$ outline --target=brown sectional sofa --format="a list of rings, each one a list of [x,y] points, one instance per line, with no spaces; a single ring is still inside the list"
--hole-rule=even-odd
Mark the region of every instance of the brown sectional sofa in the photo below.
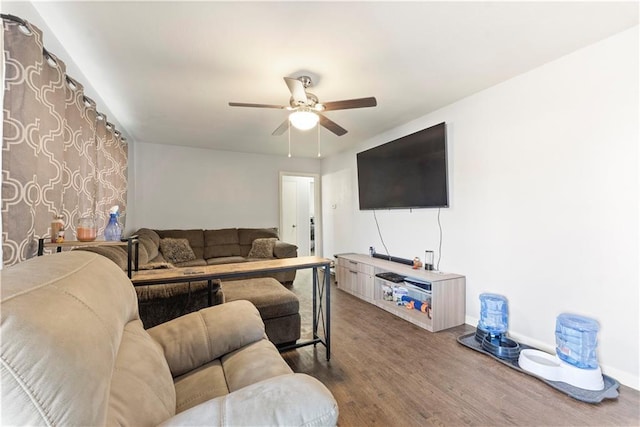
[[[141,269],[185,267],[227,263],[250,262],[266,258],[249,258],[254,239],[278,238],[277,228],[234,228],[211,230],[194,229],[182,230],[154,230],[147,228],[141,228],[133,234],[138,236],[139,248],[139,264]],[[146,329],[188,313],[200,310],[208,305],[208,289],[206,281],[136,287],[140,316]],[[169,263],[161,251],[161,239],[187,239],[196,259],[183,262]],[[127,267],[127,252],[125,248],[113,246],[97,246],[80,249],[106,256],[126,271]],[[272,259],[297,257],[297,246],[276,239],[273,249]],[[246,277],[273,277],[284,285],[290,286],[295,278],[295,270],[268,274],[248,276]],[[225,300],[217,285],[214,290],[213,305],[219,304]]]
[[[246,262],[258,260],[264,260],[264,258],[249,258],[250,253],[254,240],[266,238],[278,238],[277,228],[258,229],[254,228],[227,228],[229,229],[205,230],[198,229],[182,230],[158,230],[140,229],[134,234],[139,236],[139,241],[149,250],[145,242],[148,237],[152,239],[155,245],[156,240],[153,236],[152,232],[156,233],[160,239],[171,238],[187,239],[196,257],[195,260],[177,263],[173,265],[180,267]],[[277,240],[273,249],[273,258],[277,259],[297,257],[297,246]],[[285,285],[291,285],[295,277],[295,271],[273,273],[267,277],[273,277]],[[152,250],[148,256],[157,252],[160,257],[149,261],[166,261],[160,252]]]

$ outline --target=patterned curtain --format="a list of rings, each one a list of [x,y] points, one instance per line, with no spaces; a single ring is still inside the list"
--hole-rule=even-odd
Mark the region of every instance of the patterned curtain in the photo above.
[[[127,186],[127,145],[120,133],[107,120],[106,116],[96,111],[95,102],[83,95],[83,85],[66,75],[65,64],[44,48],[42,33],[37,27],[16,17],[2,15],[4,47],[5,79],[4,84],[2,167],[2,209],[3,264],[7,266],[35,256],[37,249],[37,239],[49,237],[51,220],[57,215],[62,215],[66,225],[66,240],[75,240],[75,225],[81,216],[95,217],[101,235],[106,224],[108,208],[117,204],[123,212],[126,208]]]

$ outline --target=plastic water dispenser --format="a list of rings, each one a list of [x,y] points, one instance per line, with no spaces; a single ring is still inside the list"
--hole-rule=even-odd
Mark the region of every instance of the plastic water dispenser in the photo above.
[[[598,364],[596,352],[597,344],[597,334],[599,330],[599,323],[593,319],[573,314],[564,313],[557,316],[555,333],[556,339],[556,354],[552,355],[538,350],[529,349],[521,351],[518,362],[520,367],[527,371],[550,381],[560,381],[587,390],[601,390],[605,387],[601,370]]]
[[[497,294],[484,293],[480,295],[480,304],[481,302],[479,327],[493,334],[501,334],[507,332],[508,326],[508,305],[505,297]]]
[[[520,350],[519,344],[507,337],[508,323],[508,304],[506,298],[501,295],[489,293],[482,293],[480,296],[480,318],[476,332],[476,340],[481,343],[484,350],[500,358],[513,360],[518,358]]]
[[[599,326],[598,322],[592,319],[577,315],[564,313],[557,316],[555,333],[556,341],[556,353],[560,359],[576,367],[586,369],[595,369],[599,367],[596,353],[597,341],[597,334],[599,330]]]

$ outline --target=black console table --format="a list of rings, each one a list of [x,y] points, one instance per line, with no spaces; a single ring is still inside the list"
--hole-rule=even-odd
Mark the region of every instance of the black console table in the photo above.
[[[130,279],[133,271],[138,271],[139,265],[139,257],[138,236],[135,235],[118,241],[108,241],[96,240],[88,242],[78,241],[50,242],[44,241],[48,239],[42,238],[38,239],[38,247],[37,256],[43,256],[45,248],[56,248],[56,252],[61,252],[63,248],[85,247],[106,246],[116,246],[127,247],[127,254],[128,258],[127,267],[127,274]]]

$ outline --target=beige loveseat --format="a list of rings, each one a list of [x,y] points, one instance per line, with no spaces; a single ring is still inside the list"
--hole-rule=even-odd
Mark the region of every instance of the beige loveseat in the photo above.
[[[0,339],[1,343],[1,389],[2,423],[8,425],[121,425],[136,426],[169,425],[336,425],[338,412],[337,405],[330,392],[318,381],[306,375],[294,374],[265,336],[262,322],[256,308],[247,301],[239,301],[200,310],[145,331],[138,315],[136,294],[125,273],[104,257],[79,250],[34,258],[2,270]]]

